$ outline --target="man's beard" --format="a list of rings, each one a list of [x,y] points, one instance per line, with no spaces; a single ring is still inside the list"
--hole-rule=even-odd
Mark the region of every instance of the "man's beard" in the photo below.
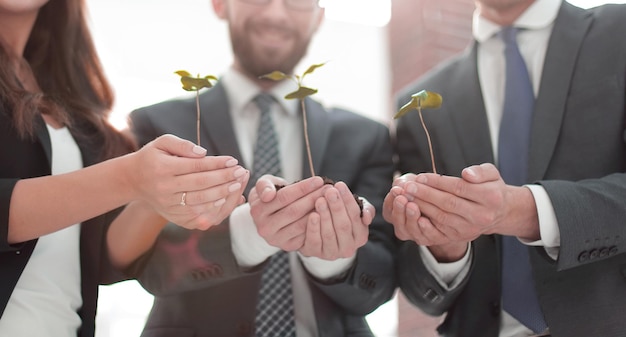
[[[255,50],[249,36],[253,34],[247,33],[253,29],[249,23],[244,26],[244,31],[235,31],[231,26],[230,31],[233,52],[242,67],[242,71],[246,72],[248,75],[256,78],[274,71],[280,71],[286,74],[291,74],[295,67],[306,54],[311,37],[304,39],[291,29],[288,33],[295,38],[295,43],[293,49],[285,56],[281,56],[277,50],[264,50],[262,54]]]

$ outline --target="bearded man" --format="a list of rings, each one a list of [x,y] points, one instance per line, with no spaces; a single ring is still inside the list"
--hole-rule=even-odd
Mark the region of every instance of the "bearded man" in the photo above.
[[[311,39],[321,24],[324,12],[316,0],[212,0],[213,8],[218,17],[228,22],[235,62],[212,89],[200,95],[201,117],[201,142],[209,151],[208,155],[231,155],[253,172],[247,191],[248,203],[238,206],[223,223],[205,232],[193,231],[167,226],[161,233],[152,251],[134,264],[130,271],[148,291],[155,295],[155,301],[142,336],[329,336],[373,336],[364,317],[392,297],[395,289],[393,228],[382,219],[380,208],[385,195],[391,186],[393,172],[392,151],[388,127],[349,111],[327,108],[307,97],[305,101],[312,159],[315,172],[336,182],[328,185],[318,176],[312,178],[307,159],[300,102],[283,98],[298,87],[291,80],[275,81],[258,78],[276,70],[289,74],[306,53]],[[130,116],[132,129],[141,145],[166,132],[191,140],[196,138],[196,99],[168,101],[133,111]],[[357,194],[363,202],[362,211],[353,194]],[[238,186],[223,186],[230,191]]]

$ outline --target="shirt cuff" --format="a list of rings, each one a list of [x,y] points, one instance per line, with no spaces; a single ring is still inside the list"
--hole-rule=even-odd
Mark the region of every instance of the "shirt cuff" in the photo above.
[[[523,244],[534,246],[544,246],[547,253],[555,260],[558,256],[560,245],[560,232],[555,212],[548,194],[542,186],[533,184],[534,185],[523,185],[530,190],[535,200],[538,216],[540,234],[541,240],[535,241],[520,240]]]
[[[231,245],[235,258],[240,266],[246,268],[252,267],[258,265],[280,250],[280,249],[269,244],[259,235],[255,224],[250,214],[250,206],[247,202],[234,209],[230,216],[229,221],[231,240]]]
[[[422,260],[426,268],[442,287],[448,291],[457,287],[468,274],[471,260],[471,246],[469,243],[467,250],[464,256],[457,261],[448,263],[442,263],[438,262],[426,246],[419,246],[420,254]]]
[[[356,255],[348,258],[340,258],[332,261],[323,259],[316,257],[307,257],[299,253],[298,254],[306,270],[316,278],[323,281],[339,276],[351,268],[356,258]]]

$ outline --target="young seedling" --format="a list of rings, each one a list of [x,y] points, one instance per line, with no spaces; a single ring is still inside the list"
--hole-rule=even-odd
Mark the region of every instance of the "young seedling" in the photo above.
[[[260,78],[270,79],[275,81],[279,81],[285,79],[291,79],[295,81],[298,86],[297,90],[286,95],[284,99],[299,99],[303,115],[303,126],[305,141],[305,143],[311,175],[315,177],[315,173],[313,165],[308,134],[307,118],[304,100],[305,98],[318,92],[318,90],[304,86],[302,84],[305,76],[314,72],[318,68],[324,65],[325,63],[319,64],[312,64],[301,76],[297,75],[287,75],[279,71],[275,71],[269,74],[261,76]],[[360,217],[362,216],[363,204],[363,200],[358,195],[353,194],[355,200],[361,211]],[[326,177],[322,177],[327,185],[328,184],[334,185],[334,181]]]
[[[197,138],[197,145],[200,146],[200,116],[199,93],[200,89],[205,88],[212,88],[214,84],[210,81],[218,81],[217,77],[212,75],[208,75],[204,77],[200,77],[200,74],[196,77],[192,77],[190,73],[184,70],[180,70],[175,72],[177,74],[181,77],[182,88],[187,91],[196,91],[196,100],[197,120],[196,124]]]
[[[423,128],[426,134],[429,148],[433,172],[433,173],[437,173],[435,163],[431,139],[427,128],[424,122],[421,110],[431,108],[439,108],[442,104],[442,96],[437,93],[424,90],[412,95],[410,102],[401,107],[401,109],[394,115],[394,119],[400,118],[410,111],[417,110]]]
[[[325,63],[311,65],[301,76],[297,75],[288,75],[282,72],[277,71],[264,75],[260,76],[260,78],[278,81],[285,79],[292,79],[298,86],[297,90],[286,95],[284,99],[299,99],[303,115],[303,126],[305,141],[305,143],[311,175],[315,176],[310,147],[308,133],[307,116],[304,101],[305,98],[318,92],[318,90],[304,86],[302,84],[305,76],[314,72],[318,68],[324,65]]]

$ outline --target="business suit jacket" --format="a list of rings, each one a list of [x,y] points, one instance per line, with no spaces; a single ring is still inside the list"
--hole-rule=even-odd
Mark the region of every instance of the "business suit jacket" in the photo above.
[[[389,299],[395,290],[393,243],[393,228],[382,220],[380,207],[383,199],[390,187],[393,172],[392,151],[388,129],[380,124],[345,110],[328,111],[310,98],[306,103],[311,150],[316,172],[337,181],[344,181],[354,193],[366,198],[377,208],[377,215],[370,227],[370,241],[358,250],[355,266],[339,278],[324,283],[307,274],[312,294],[319,336],[372,336],[364,316]],[[231,250],[228,221],[205,232],[189,231],[170,224],[162,233],[152,253],[139,263],[137,270],[145,267],[138,277],[142,285],[157,297],[142,336],[253,336],[255,313],[262,266],[246,271],[239,267]],[[166,102],[131,112],[131,124],[139,142],[143,144],[164,133],[169,133],[195,141],[196,119],[195,98]],[[201,144],[208,149],[208,155],[230,155],[243,162],[233,130],[225,89],[220,83],[200,97],[202,120]],[[308,165],[304,165],[303,177],[310,176]],[[303,157],[293,160],[307,160]]]
[[[564,2],[560,9],[549,44],[533,118],[528,174],[530,183],[535,182],[542,185],[548,193],[555,210],[561,236],[560,252],[556,262],[547,256],[543,247],[529,247],[535,283],[542,309],[553,336],[573,337],[604,336],[626,336],[626,326],[623,314],[626,309],[626,246],[626,137],[625,118],[626,40],[622,37],[626,29],[626,6],[606,6],[585,11]],[[435,315],[448,313],[438,332],[446,336],[472,336],[489,337],[498,335],[500,314],[500,236],[483,236],[472,242],[473,257],[469,276],[457,290],[447,292],[441,288],[423,266],[415,243],[404,243],[399,252],[398,275],[401,288],[410,300],[426,312]],[[470,165],[494,161],[482,94],[478,79],[476,48],[476,43],[467,52],[430,73],[409,88],[400,98],[399,104],[409,102],[409,94],[424,89],[442,93],[443,105],[441,109],[423,112],[432,139],[437,169],[443,174],[459,176],[462,169]],[[422,172],[430,170],[429,154],[424,133],[416,115],[408,115],[399,120],[397,128],[397,150],[399,154],[399,167],[402,172]]]
[[[50,139],[43,119],[37,118],[36,140],[23,140],[16,134],[9,113],[0,105],[0,173],[0,319],[14,288],[38,241],[33,240],[19,244],[9,245],[7,240],[10,199],[15,185],[20,179],[51,175],[51,148]],[[110,283],[122,279],[122,274],[114,271],[108,259],[105,241],[106,230],[117,211],[82,222],[80,236],[80,255],[82,294],[83,306],[78,310],[83,323],[76,336],[83,337],[94,336],[96,308],[99,283]],[[96,163],[99,143],[94,135],[94,143],[78,142],[84,165],[86,166]]]

